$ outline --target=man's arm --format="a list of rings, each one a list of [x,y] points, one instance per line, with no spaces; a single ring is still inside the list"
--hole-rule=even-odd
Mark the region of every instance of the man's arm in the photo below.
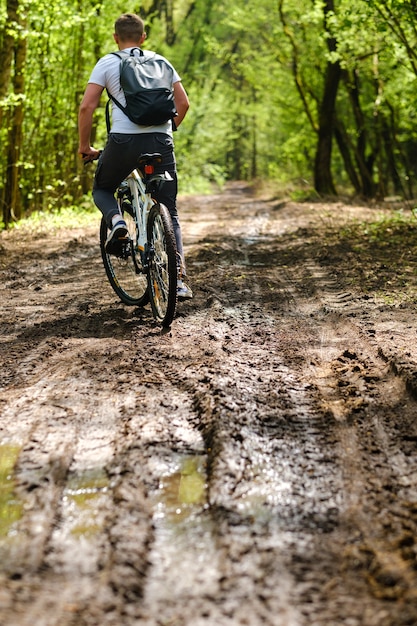
[[[78,120],[79,142],[78,152],[83,157],[88,157],[84,160],[91,160],[92,157],[98,157],[99,151],[93,148],[90,144],[91,131],[93,122],[93,114],[99,104],[104,87],[94,83],[89,83],[86,88],[79,110]]]
[[[175,104],[177,111],[178,115],[174,118],[174,122],[177,128],[181,124],[190,106],[188,96],[181,82],[179,81],[174,83],[173,87],[174,91],[174,96]]]

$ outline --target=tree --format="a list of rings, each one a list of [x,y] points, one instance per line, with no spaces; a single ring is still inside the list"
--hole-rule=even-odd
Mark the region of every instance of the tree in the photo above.
[[[143,0],[141,12],[147,23],[147,46],[167,56],[179,71],[191,99],[190,113],[175,137],[181,188],[189,181],[218,182],[234,178],[269,178],[296,185],[303,180],[322,194],[336,194],[340,188],[367,197],[384,196],[393,193],[413,197],[417,175],[415,155],[417,149],[416,98],[417,52],[416,3],[410,0],[226,0]],[[101,55],[114,49],[112,34],[114,21],[127,7],[119,0],[86,0],[0,0],[0,136],[3,149],[0,153],[0,195],[4,223],[33,211],[48,211],[79,202],[90,188],[93,169],[84,169],[77,155],[77,111],[91,68]],[[97,146],[103,145],[106,139],[103,106],[97,111],[92,135]]]
[[[333,0],[326,0],[323,4],[324,30],[327,35],[326,39],[329,55],[324,74],[324,83],[322,95],[318,108],[318,139],[315,159],[314,176],[314,184],[316,191],[320,194],[325,194],[336,195],[336,190],[333,181],[331,168],[332,160],[332,147],[334,135],[335,118],[336,110],[336,101],[341,75],[341,68],[339,59],[334,60],[333,53],[337,51],[337,40],[329,30],[327,23],[328,15],[335,10],[334,4]]]
[[[14,70],[11,82],[13,98],[9,98],[6,117],[2,111],[2,123],[6,119],[7,136],[6,141],[6,172],[4,192],[2,193],[3,221],[7,227],[12,217],[17,219],[21,217],[19,178],[21,167],[20,159],[23,145],[24,92],[24,76],[26,56],[26,21],[25,8],[19,5],[19,0],[8,0],[7,11],[8,26],[5,33],[3,50],[1,55],[5,62],[9,62],[9,66],[4,68],[1,84],[1,93],[5,96],[9,86],[11,73],[10,66],[14,64]]]

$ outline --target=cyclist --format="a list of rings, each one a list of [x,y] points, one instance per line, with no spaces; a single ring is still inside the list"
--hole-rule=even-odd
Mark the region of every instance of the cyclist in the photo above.
[[[155,199],[167,206],[172,219],[180,262],[180,269],[178,283],[178,299],[192,299],[192,291],[183,280],[186,273],[180,222],[176,204],[178,187],[173,137],[173,126],[170,120],[159,126],[142,126],[132,123],[119,107],[112,105],[112,124],[106,145],[99,158],[94,180],[93,191],[94,201],[106,220],[110,232],[105,249],[111,254],[113,240],[126,237],[127,228],[115,198],[115,193],[119,185],[137,165],[137,159],[140,154],[159,152],[162,156],[162,162],[156,172],[161,173],[168,171],[173,180],[166,182],[155,195]],[[98,106],[104,88],[125,106],[125,100],[120,85],[119,72],[120,60],[115,54],[107,54],[99,60],[93,69],[80,105],[78,118],[79,140],[79,153],[85,162],[98,157],[100,152],[90,145],[94,111]],[[140,48],[146,38],[143,20],[135,14],[127,13],[120,16],[115,23],[114,39],[120,50],[130,53],[132,48]],[[173,90],[175,103],[178,114],[175,118],[175,127],[179,126],[187,113],[189,106],[189,99],[178,74],[173,67]]]

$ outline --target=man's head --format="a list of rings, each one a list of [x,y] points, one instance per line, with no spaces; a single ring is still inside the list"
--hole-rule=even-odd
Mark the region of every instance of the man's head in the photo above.
[[[122,15],[116,20],[114,38],[118,44],[130,44],[140,45],[146,37],[146,34],[144,30],[144,22],[138,15],[127,13]]]

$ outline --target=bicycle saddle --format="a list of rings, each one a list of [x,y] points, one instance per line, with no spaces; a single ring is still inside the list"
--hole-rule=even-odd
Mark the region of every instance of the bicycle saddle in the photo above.
[[[162,161],[162,155],[159,153],[144,153],[139,156],[138,161],[139,165],[141,166],[150,164],[161,163]]]

